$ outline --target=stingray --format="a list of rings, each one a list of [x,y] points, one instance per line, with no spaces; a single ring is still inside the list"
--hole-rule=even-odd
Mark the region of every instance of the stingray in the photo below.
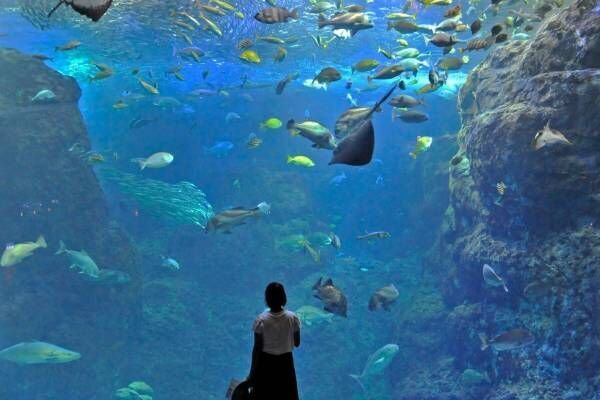
[[[368,164],[372,158],[375,138],[374,133],[374,129],[370,117],[391,95],[397,86],[395,83],[392,88],[374,105],[365,117],[365,121],[359,125],[339,143],[333,152],[333,156],[329,164],[343,164],[355,166],[360,166]],[[403,81],[399,83],[402,85]]]
[[[96,22],[101,18],[110,7],[112,3],[112,0],[60,0],[56,6],[48,13],[48,18],[63,4],[71,6],[76,12],[89,18]]]

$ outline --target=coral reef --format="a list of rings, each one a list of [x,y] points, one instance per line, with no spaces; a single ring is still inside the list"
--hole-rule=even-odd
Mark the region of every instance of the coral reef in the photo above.
[[[40,234],[45,236],[48,246],[14,267],[4,268],[0,285],[0,324],[4,327],[0,339],[6,345],[37,339],[68,346],[83,354],[81,359],[59,368],[41,369],[25,369],[5,364],[0,381],[0,398],[19,398],[25,385],[31,398],[60,398],[67,394],[72,398],[110,397],[113,390],[103,377],[112,375],[116,363],[126,357],[127,328],[137,319],[140,310],[138,297],[141,281],[139,270],[139,257],[129,239],[117,225],[110,221],[102,191],[92,168],[85,160],[68,150],[76,142],[89,149],[89,140],[78,106],[80,90],[76,82],[46,67],[41,61],[11,49],[0,49],[0,131],[3,139],[0,151],[1,196],[0,209],[0,243],[13,243],[34,240]],[[97,286],[84,280],[69,268],[66,258],[54,255],[60,239],[74,249],[85,249],[101,268],[123,271],[133,278],[129,284],[121,286]],[[31,102],[32,98],[42,90],[50,90],[57,96],[49,102]],[[65,376],[77,384],[64,388]]]

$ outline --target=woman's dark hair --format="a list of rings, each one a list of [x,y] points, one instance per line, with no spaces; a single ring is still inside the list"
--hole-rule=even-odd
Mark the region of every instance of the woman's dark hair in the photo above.
[[[268,307],[272,309],[276,309],[281,308],[286,305],[287,301],[287,297],[284,288],[282,284],[277,282],[272,282],[267,285],[265,292],[265,301]]]

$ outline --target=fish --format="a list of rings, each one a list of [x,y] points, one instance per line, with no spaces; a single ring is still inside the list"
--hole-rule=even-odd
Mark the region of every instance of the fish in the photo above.
[[[459,49],[460,52],[468,51],[485,50],[491,47],[494,42],[494,38],[492,37],[488,37],[490,38],[480,39],[474,39],[470,40],[466,43],[466,47]]]
[[[535,341],[535,338],[531,332],[527,329],[517,328],[500,334],[489,340],[484,333],[479,335],[481,342],[481,351],[485,350],[490,347],[497,352],[518,349],[530,345]]]
[[[395,65],[387,66],[381,69],[374,74],[367,77],[367,81],[378,80],[382,80],[393,79],[401,74],[406,71],[402,65],[397,64]]]
[[[138,81],[139,83],[148,93],[156,95],[160,94],[159,90],[158,89],[158,85],[156,84],[152,85],[140,78],[138,78]]]
[[[381,375],[391,363],[399,351],[399,346],[396,344],[386,344],[373,353],[368,359],[360,375],[350,374],[351,377],[357,381],[365,394],[367,393],[365,385],[366,380],[374,376]]]
[[[418,49],[414,48],[407,48],[400,50],[393,53],[394,58],[402,58],[400,59],[407,58],[414,58],[418,57],[421,53]]]
[[[342,173],[331,178],[329,182],[331,184],[335,186],[338,186],[344,182],[347,178],[346,174],[344,173]]]
[[[262,143],[263,141],[256,135],[252,133],[249,136],[247,141],[246,144],[249,149],[253,149],[259,147]]]
[[[255,64],[259,64],[261,61],[261,59],[257,52],[253,51],[255,50],[246,49],[240,54],[239,58],[249,63]]]
[[[47,244],[43,236],[39,236],[35,242],[27,242],[15,244],[7,245],[0,258],[0,267],[6,267],[13,266],[21,262],[26,258],[32,256],[35,251],[41,248],[46,248]]]
[[[114,103],[113,103],[112,107],[118,110],[121,109],[127,108],[129,105],[124,101],[120,99],[121,100],[118,100]]]
[[[336,14],[329,19],[327,19],[321,14],[318,19],[318,24],[319,30],[329,25],[335,29],[345,29],[349,31],[352,37],[361,30],[369,29],[373,28],[374,24],[365,13],[353,13],[349,12],[347,13]]]
[[[455,31],[460,24],[460,21],[458,21],[452,18],[441,21],[435,28],[435,31],[445,31],[443,32]]]
[[[509,291],[504,281],[488,264],[484,264],[482,270],[484,280],[488,285],[496,287],[502,287],[507,294]]]
[[[197,62],[201,62],[201,57],[205,56],[205,53],[199,48],[194,46],[191,46],[176,50],[173,51],[173,55],[178,55],[182,57],[183,58],[193,60]]]
[[[474,35],[479,32],[482,26],[482,20],[479,18],[476,19],[476,20],[471,23],[470,28],[472,34]]]
[[[343,164],[357,166],[367,165],[372,159],[375,141],[374,129],[370,117],[391,95],[397,86],[402,86],[403,80],[398,84],[394,84],[378,102],[376,102],[372,108],[362,116],[362,121],[353,128],[338,144],[328,165],[337,164]]]
[[[411,96],[407,95],[400,95],[394,97],[389,100],[388,104],[394,107],[399,108],[411,108],[425,104],[423,100],[419,100]]]
[[[326,83],[330,83],[341,80],[341,75],[339,71],[332,67],[323,68],[312,80],[313,84],[315,81],[321,84]]]
[[[502,25],[500,24],[495,24],[491,29],[491,35],[493,36],[497,36],[503,29]]]
[[[77,48],[81,46],[82,43],[78,40],[72,40],[68,42],[55,48],[55,51],[69,51]]]
[[[222,9],[218,7],[209,5],[208,4],[204,4],[197,2],[197,7],[201,9],[201,10],[215,15],[222,16],[226,15],[226,12]]]
[[[267,129],[265,128],[272,129],[277,129],[281,127],[282,125],[282,121],[277,118],[269,118],[260,124],[260,128],[263,129]]]
[[[351,66],[351,69],[352,73],[357,72],[366,72],[371,70],[379,66],[380,64],[377,60],[371,59],[364,59],[360,61],[359,61]]]
[[[309,305],[304,305],[297,309],[295,313],[300,320],[303,326],[312,326],[322,324],[326,324],[332,322],[334,315],[333,313],[327,312],[319,308]]]
[[[313,148],[334,150],[337,144],[334,136],[325,126],[315,121],[308,120],[298,123],[292,119],[287,122],[286,128],[294,135],[300,135],[313,142]]]
[[[458,39],[454,36],[444,32],[437,32],[431,37],[423,36],[426,45],[432,44],[438,47],[449,47],[464,41]]]
[[[84,250],[78,251],[71,250],[67,249],[65,243],[61,240],[59,243],[59,247],[55,254],[58,255],[65,254],[69,260],[71,264],[69,268],[72,269],[78,268],[79,273],[93,277],[98,277],[100,272],[99,268],[93,259]]]
[[[173,23],[176,25],[183,28],[193,31],[195,30],[195,27],[191,25],[186,22],[179,20],[177,20]]]
[[[23,342],[4,349],[0,353],[0,359],[22,365],[41,364],[49,364],[66,363],[81,359],[81,354],[46,342],[35,341],[33,342]]]
[[[433,139],[432,137],[426,136],[417,136],[416,142],[414,148],[409,154],[413,159],[415,159],[422,153],[428,150],[432,143]]]
[[[392,114],[392,119],[398,118],[407,123],[421,123],[429,120],[428,114],[418,111],[411,110],[407,111],[402,111],[398,112],[396,108],[394,108]]]
[[[551,282],[543,281],[534,281],[526,286],[523,291],[523,295],[529,299],[534,299],[547,296],[551,294],[553,290],[554,286]]]
[[[306,167],[313,167],[316,165],[315,164],[309,157],[301,155],[292,156],[288,155],[287,158],[287,163],[289,164],[301,166]]]
[[[318,264],[321,262],[320,253],[320,252],[314,249],[308,240],[303,240],[302,245],[305,251],[310,255],[314,262]]]
[[[123,285],[131,282],[131,276],[128,274],[122,271],[107,269],[101,269],[96,276],[86,274],[82,274],[82,276],[86,281],[91,282],[98,285],[113,286],[119,285]]]
[[[285,48],[281,47],[279,47],[276,52],[273,58],[275,62],[281,62],[284,60],[287,55],[287,51]]]
[[[447,71],[450,70],[459,70],[462,66],[466,64],[471,60],[467,55],[460,57],[446,57],[442,59],[439,59],[436,65],[439,69]]]
[[[371,311],[376,311],[380,309],[384,309],[386,311],[390,311],[390,306],[396,302],[399,296],[399,292],[393,284],[389,285],[381,288],[374,292],[370,298],[368,308]]]
[[[252,40],[245,38],[247,39],[243,39],[238,42],[237,47],[238,49],[243,50],[247,49],[253,46],[254,42],[253,44]]]
[[[395,41],[397,42],[399,46],[406,47],[408,47],[409,43],[406,39],[400,38]]]
[[[138,158],[130,160],[133,162],[138,163],[140,170],[144,170],[146,168],[153,168],[153,169],[166,167],[172,163],[175,157],[170,153],[164,152],[157,152],[146,158]]]
[[[336,7],[335,5],[327,1],[318,1],[311,4],[309,12],[315,14],[319,14]]]
[[[457,17],[461,15],[461,11],[462,9],[460,4],[446,10],[443,15],[444,15],[445,18],[453,18]]]
[[[285,40],[282,39],[274,36],[257,36],[256,39],[256,41],[263,41],[269,43],[282,45],[286,43]]]
[[[86,16],[96,23],[105,14],[112,4],[112,0],[60,0],[50,11],[47,16],[49,19],[55,11],[63,4],[70,6],[74,10],[81,15]]]
[[[378,47],[377,52],[381,54],[385,57],[389,59],[393,59],[394,57],[392,53],[388,50],[384,49],[380,47]]]
[[[241,117],[238,113],[234,112],[228,112],[225,117],[225,122],[228,123],[232,122],[234,120],[240,120],[241,118]]]
[[[503,182],[501,181],[496,184],[496,189],[499,195],[502,196],[504,195],[507,188],[507,185]]]
[[[254,18],[258,21],[266,24],[285,23],[289,21],[289,19],[293,19],[297,20],[299,18],[298,13],[298,9],[294,9],[290,11],[284,8],[278,7],[273,7],[269,8],[266,8],[255,14]]]
[[[563,145],[572,145],[572,143],[559,131],[550,127],[550,121],[544,127],[544,128],[537,132],[534,137],[532,144],[533,149],[537,151],[545,147],[551,147]]]
[[[414,14],[409,14],[402,12],[391,12],[393,13],[388,13],[385,17],[386,19],[391,20],[404,20],[409,19],[416,20],[416,15]]]
[[[373,232],[366,232],[365,234],[357,236],[356,239],[361,240],[367,240],[382,239],[386,239],[391,237],[391,233],[384,231],[377,231]]]
[[[55,93],[51,90],[47,89],[44,89],[39,91],[36,95],[32,97],[30,101],[33,103],[46,103],[56,101],[56,97]]]
[[[322,276],[315,284],[312,289],[314,297],[322,301],[324,310],[343,317],[347,317],[347,299],[341,290],[333,284],[332,279],[328,279],[323,282]]]
[[[506,42],[509,38],[508,34],[504,32],[502,32],[495,37],[495,43],[498,44]]]
[[[174,271],[180,270],[180,266],[178,262],[175,259],[166,257],[162,255],[161,256],[161,267]]]
[[[105,64],[98,63],[94,62],[91,63],[96,66],[99,71],[94,75],[89,77],[89,80],[92,81],[105,79],[113,75],[113,71],[111,67]]]
[[[294,74],[289,74],[283,79],[278,82],[275,88],[275,92],[277,95],[281,95],[286,87],[288,83],[289,83],[293,80],[297,79],[299,75],[299,73],[292,73]]]
[[[371,107],[353,107],[348,109],[341,114],[336,121],[334,129],[334,134],[337,139],[342,139],[350,133],[359,125],[367,119],[370,115]]]
[[[137,116],[137,117],[130,121],[129,126],[130,129],[138,129],[150,124],[156,121],[156,118],[150,119],[144,118],[141,116]]]
[[[387,26],[387,30],[395,30],[400,33],[404,34],[408,34],[412,33],[421,32],[433,33],[435,31],[435,27],[430,25],[420,25],[413,22],[408,21],[404,20],[399,20],[395,21],[388,21]]]
[[[233,142],[227,141],[219,141],[210,147],[204,147],[204,153],[220,158],[225,156],[229,154],[233,150],[234,146]]]
[[[330,245],[336,249],[340,249],[342,244],[341,241],[341,240],[335,233],[331,232],[328,236],[328,244]],[[345,180],[345,174],[343,174],[344,178]]]
[[[209,28],[209,30],[216,34],[217,36],[222,37],[223,35],[222,31],[217,24],[204,15],[205,14],[200,13],[199,16]]]
[[[271,207],[267,202],[261,202],[256,207],[252,208],[237,207],[225,210],[212,216],[207,223],[205,230],[207,232],[221,232],[227,234],[231,233],[232,228],[245,224],[246,224],[246,220],[253,218],[258,218],[269,214]]]

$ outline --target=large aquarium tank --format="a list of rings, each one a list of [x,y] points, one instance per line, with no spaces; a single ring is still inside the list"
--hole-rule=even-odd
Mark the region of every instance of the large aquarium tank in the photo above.
[[[211,400],[231,398],[232,389],[249,375],[253,342],[252,321],[265,309],[264,290],[269,281],[281,282],[287,290],[287,307],[300,318],[302,345],[293,352],[301,400],[600,400],[600,2],[596,0],[92,0],[0,0],[0,400]]]

